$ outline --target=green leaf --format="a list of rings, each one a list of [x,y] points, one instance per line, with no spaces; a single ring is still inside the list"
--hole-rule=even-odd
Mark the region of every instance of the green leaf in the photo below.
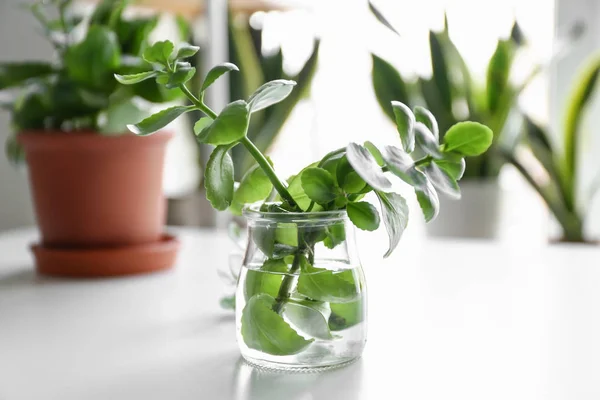
[[[369,141],[364,142],[364,147],[368,149],[370,153],[371,153],[378,164],[378,165],[382,167],[386,164],[381,153],[377,147],[371,142]]]
[[[38,78],[43,77],[55,72],[54,68],[50,63],[36,62],[21,62],[17,63],[4,63],[0,64],[0,90],[19,85],[32,78]]]
[[[328,321],[329,327],[331,331],[340,331],[356,325],[364,321],[365,317],[365,310],[363,298],[360,298],[354,301],[346,303],[330,303],[331,314]]]
[[[202,131],[213,123],[213,119],[209,117],[201,117],[194,125],[194,132],[196,136],[197,136],[201,135]]]
[[[445,111],[451,113],[452,111],[452,94],[449,76],[448,62],[444,53],[440,37],[434,32],[430,30],[429,37],[430,51],[431,55],[432,75],[432,79],[435,84],[440,101]]]
[[[215,209],[223,211],[229,207],[233,199],[234,185],[234,169],[232,160],[228,153],[230,146],[226,145],[220,145],[215,148],[211,154],[206,167],[204,183],[207,198]]]
[[[232,296],[225,296],[220,299],[220,305],[223,309],[228,310],[235,310],[235,301],[236,303],[235,295],[230,295]]]
[[[181,65],[179,65],[176,71],[168,75],[169,77],[167,83],[165,84],[166,88],[171,89],[176,88],[184,84],[188,81],[195,75],[196,71],[196,67],[191,67],[189,63],[184,63]]]
[[[203,92],[210,86],[220,77],[226,73],[232,71],[239,71],[239,68],[235,65],[231,63],[226,62],[226,63],[221,64],[214,67],[208,72],[202,84],[200,91]]]
[[[342,243],[346,240],[346,229],[344,223],[340,222],[335,224],[329,225],[326,228],[326,237],[323,241],[323,243],[327,248],[332,249]]]
[[[239,186],[235,192],[233,198],[232,205],[230,209],[235,215],[241,215],[241,210],[244,205],[254,203],[263,200],[268,197],[274,187],[262,168],[256,165],[246,173],[242,179]]]
[[[273,355],[293,355],[303,350],[312,343],[314,339],[307,340],[301,336],[278,314],[272,309],[275,304],[275,299],[269,295],[263,294],[254,296],[250,299],[242,311],[241,322],[241,334],[245,343],[249,348]]]
[[[413,151],[415,146],[415,134],[414,130],[415,122],[415,116],[408,106],[398,101],[392,101],[392,107],[395,117],[396,124],[404,150],[409,153]]]
[[[248,107],[245,101],[241,100],[237,100],[227,105],[212,123],[211,125],[202,130],[198,136],[198,141],[205,144],[220,145],[235,143],[242,139],[246,134],[249,122],[249,114]]]
[[[379,213],[374,206],[367,202],[351,202],[347,204],[347,212],[349,218],[355,226],[362,230],[373,231],[379,227],[380,221]]]
[[[512,90],[509,80],[513,58],[514,50],[513,48],[514,44],[511,40],[498,40],[496,49],[491,58],[488,65],[486,79],[486,85],[487,105],[490,113],[494,114],[498,111],[502,98],[506,90]]]
[[[302,173],[301,178],[302,188],[309,198],[319,204],[326,204],[335,199],[339,192],[336,187],[333,176],[327,171],[321,168],[307,168]]]
[[[464,173],[466,167],[466,163],[463,157],[459,159],[461,160],[457,161],[442,159],[437,159],[433,161],[440,168],[446,172],[452,178],[457,181],[461,179]]]
[[[280,102],[284,100],[292,92],[293,88],[297,83],[293,81],[280,79],[272,81],[266,83],[257,89],[250,97],[248,101],[250,112],[253,113]]]
[[[284,275],[288,270],[287,264],[281,259],[267,259],[263,264],[260,269],[247,269],[244,291],[245,298],[248,299],[258,294],[267,294],[275,298],[277,297]]]
[[[400,36],[399,32],[395,29],[372,2],[373,1],[369,1],[369,8],[372,13],[377,19],[378,21],[397,35]]]
[[[355,171],[350,171],[346,176],[342,185],[343,192],[350,194],[359,193],[366,187],[366,183]]]
[[[275,239],[277,243],[283,244],[292,247],[298,247],[298,225],[294,223],[278,223],[275,232]],[[309,232],[305,228],[303,232],[305,234]]]
[[[417,122],[423,123],[433,134],[437,142],[439,142],[439,129],[437,121],[433,114],[425,108],[420,106],[414,106],[414,114]]]
[[[298,292],[305,296],[315,300],[329,302],[343,303],[352,301],[356,299],[360,292],[360,287],[352,280],[353,274],[353,270],[346,270],[340,272],[317,268],[310,265],[305,257],[301,257],[301,271],[297,286]]]
[[[490,128],[479,123],[467,121],[468,122],[460,122],[452,126],[446,133],[443,140],[445,145],[444,152],[451,151],[457,152],[465,156],[476,156],[486,151],[492,143],[493,138],[493,134]]]
[[[172,42],[167,40],[165,41],[159,41],[155,43],[144,51],[143,56],[144,60],[150,63],[160,64],[161,65],[167,67],[170,65],[171,58],[173,54],[174,50],[174,46]]]
[[[303,188],[302,183],[302,177],[304,170],[298,174],[288,179],[288,191],[296,203],[303,211],[307,210],[311,203],[311,200],[306,193]],[[315,162],[312,166],[318,165]]]
[[[103,91],[110,91],[114,86],[113,74],[120,65],[120,46],[116,34],[106,27],[94,25],[90,27],[85,39],[81,42],[68,48],[65,58],[65,64],[69,77],[76,82],[88,87]]]
[[[362,178],[373,188],[377,190],[385,191],[393,186],[387,178],[379,165],[371,153],[364,147],[355,143],[349,143],[346,149],[346,156],[348,161],[357,174]]]
[[[439,211],[439,199],[434,187],[428,182],[424,188],[420,189],[415,189],[416,196],[425,218],[426,222],[433,220],[437,215]]]
[[[387,193],[376,191],[376,194],[380,202],[383,219],[389,238],[389,247],[383,258],[386,258],[390,256],[397,246],[408,223],[409,213],[409,208],[405,199],[398,194],[392,193]]]
[[[144,72],[135,74],[124,75],[114,74],[114,76],[118,82],[125,85],[129,85],[133,84],[152,78],[159,76],[159,71],[148,71]]]
[[[372,61],[373,65],[371,73],[374,90],[379,104],[382,109],[391,120],[395,122],[395,117],[391,105],[392,101],[399,101],[405,104],[410,104],[407,86],[397,70],[390,64],[381,58],[372,54]]]
[[[427,154],[435,158],[443,158],[442,154],[439,148],[439,144],[433,133],[429,129],[426,125],[418,121],[415,125],[415,132],[417,147]]]
[[[598,78],[600,74],[600,56],[596,55],[587,63],[579,74],[568,99],[567,104],[567,110],[564,122],[564,134],[563,138],[564,142],[564,161],[562,167],[565,182],[568,207],[572,209],[576,205],[575,197],[577,177],[577,166],[578,162],[577,157],[579,139],[582,134],[581,123],[582,125],[583,115],[592,98],[598,82]]]
[[[188,44],[189,43],[182,43],[178,48],[177,53],[175,58],[178,59],[183,59],[191,57],[195,55],[200,49],[200,47]]]
[[[416,168],[412,159],[409,155],[404,152],[400,149],[393,146],[385,146],[383,155],[389,169],[392,173],[408,184],[419,189],[427,185],[427,179],[423,173]]]
[[[255,244],[266,257],[273,257],[275,249],[275,231],[276,231],[273,227],[266,225],[268,226],[258,226],[251,228],[249,237],[250,236]]]
[[[132,100],[128,100],[117,103],[110,104],[105,111],[100,114],[103,118],[103,123],[98,125],[99,132],[105,135],[117,134],[118,135],[122,134],[127,131],[128,124],[138,121],[148,115],[147,109],[142,109],[135,104]]]
[[[434,162],[424,167],[424,172],[431,182],[435,188],[444,193],[450,197],[455,199],[459,199],[461,195],[460,189],[457,182],[451,175],[441,168]]]
[[[151,134],[163,128],[173,121],[181,115],[194,109],[194,106],[175,106],[166,109],[154,114],[147,118],[136,124],[127,125],[128,129],[135,134],[143,136]]]
[[[333,339],[327,320],[321,311],[317,308],[324,304],[321,302],[310,301],[288,301],[283,307],[282,315],[299,331],[305,335],[314,338],[325,340],[329,340]]]

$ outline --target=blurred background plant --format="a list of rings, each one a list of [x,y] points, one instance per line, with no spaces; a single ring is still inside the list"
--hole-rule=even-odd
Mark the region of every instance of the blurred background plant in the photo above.
[[[584,132],[583,120],[590,104],[594,101],[600,70],[600,55],[595,55],[588,61],[574,81],[571,90],[571,94],[567,100],[561,134],[561,147],[552,143],[552,137],[548,128],[535,122],[526,116],[523,130],[525,141],[519,152],[512,149],[503,149],[502,154],[506,160],[512,164],[541,196],[561,228],[559,240],[569,242],[587,242],[591,240],[584,233],[586,217],[591,207],[592,200],[600,186],[600,175],[598,175],[587,190],[587,196],[577,196],[581,163],[580,156],[580,146]],[[556,148],[563,148],[562,153]],[[530,152],[521,151],[526,149]]]

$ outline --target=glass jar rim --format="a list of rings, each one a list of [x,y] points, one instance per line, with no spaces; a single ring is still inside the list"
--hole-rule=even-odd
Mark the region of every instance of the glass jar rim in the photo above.
[[[345,221],[348,219],[346,210],[319,211],[303,212],[286,212],[260,211],[261,204],[248,205],[243,209],[242,214],[248,221],[257,222],[267,222],[312,223],[331,223]],[[263,203],[266,204],[277,204],[275,203]]]

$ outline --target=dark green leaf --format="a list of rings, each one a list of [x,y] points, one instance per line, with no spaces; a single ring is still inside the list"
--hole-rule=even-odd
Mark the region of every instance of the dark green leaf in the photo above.
[[[116,34],[107,28],[102,26],[92,25],[83,41],[69,48],[65,56],[65,64],[69,77],[82,85],[99,90],[105,91],[109,91],[116,83],[113,78],[113,74],[120,65],[120,46]]]
[[[364,147],[355,143],[351,143],[347,146],[346,155],[348,161],[358,175],[359,175],[373,188],[377,190],[385,191],[391,187],[391,183],[387,178],[375,159],[371,153]]]
[[[435,188],[451,197],[456,199],[460,198],[460,189],[455,179],[451,175],[441,168],[434,162],[424,167],[424,171],[426,175],[429,179]]]
[[[356,282],[352,279],[353,275],[353,270],[337,271],[332,271],[324,269],[316,268],[309,264],[305,257],[301,257],[301,271],[297,286],[298,292],[305,296],[315,300],[329,302],[343,303],[352,301],[356,299],[360,292],[360,288]]]
[[[275,229],[271,226],[268,225],[264,226],[257,226],[250,229],[250,236],[255,244],[266,257],[273,257],[275,249]]]
[[[475,156],[481,154],[487,150],[491,144],[493,139],[493,134],[490,128],[484,125],[474,122],[467,121],[458,123],[454,125],[448,130],[444,136],[444,151],[454,151],[466,156]]]
[[[200,49],[200,47],[188,44],[189,43],[182,43],[178,48],[177,53],[175,58],[178,59],[183,59],[191,57],[195,55]]]
[[[415,134],[414,130],[415,122],[415,116],[408,106],[398,101],[392,101],[392,108],[395,116],[396,126],[399,133],[402,145],[404,149],[407,153],[411,153],[414,149],[415,145]]]
[[[159,41],[155,43],[144,51],[143,56],[144,60],[150,63],[154,63],[159,64],[166,67],[169,66],[174,50],[174,46],[172,42],[167,40],[165,41]]]
[[[234,186],[234,169],[232,160],[228,153],[230,146],[224,145],[220,145],[215,148],[211,154],[206,167],[204,183],[206,190],[206,197],[214,208],[218,210],[226,210],[230,205],[233,198]]]
[[[133,84],[152,78],[157,77],[160,73],[157,71],[146,71],[148,72],[143,72],[135,74],[124,75],[114,74],[114,76],[118,82],[125,85],[129,85]]]
[[[323,243],[327,248],[332,249],[346,240],[346,231],[344,223],[335,223],[337,224],[328,225],[326,228],[326,237],[323,241]]]
[[[379,213],[374,206],[367,202],[351,202],[347,204],[347,212],[349,218],[355,226],[362,230],[373,231],[379,227],[380,221]]]
[[[201,87],[201,92],[205,91],[208,87],[212,85],[217,79],[226,73],[232,71],[239,71],[239,68],[235,65],[231,63],[226,62],[226,63],[221,64],[214,67],[209,71],[204,80]]]
[[[369,8],[372,13],[377,19],[378,21],[397,35],[400,36],[398,32],[375,6],[372,2],[373,1],[369,1]]]
[[[267,294],[275,298],[277,297],[284,275],[288,270],[287,264],[281,259],[267,259],[261,267],[260,269],[248,269],[245,280],[244,295],[247,300],[258,294]]]
[[[430,52],[431,54],[432,78],[435,83],[440,101],[445,111],[452,113],[452,95],[450,82],[448,74],[449,73],[448,64],[443,49],[439,35],[431,30],[429,36]]]
[[[19,85],[31,78],[37,78],[46,76],[54,72],[54,68],[50,63],[36,62],[21,62],[17,63],[4,63],[0,64],[0,90]]]
[[[135,134],[143,136],[151,134],[163,128],[173,121],[178,117],[183,114],[194,109],[194,106],[175,106],[156,113],[140,122],[126,127]]]
[[[372,71],[372,78],[374,90],[379,104],[382,109],[391,120],[395,122],[395,117],[391,105],[392,101],[399,101],[405,104],[410,104],[410,101],[406,84],[396,69],[382,58],[372,54],[372,60],[373,64]]]
[[[439,129],[437,121],[433,114],[425,108],[420,106],[414,106],[414,114],[417,122],[423,123],[433,134],[436,140],[439,141]]]
[[[331,314],[328,321],[331,331],[340,331],[356,325],[364,321],[365,317],[365,308],[363,299],[361,298],[354,301],[346,303],[330,303]]]
[[[424,188],[420,189],[415,189],[415,194],[416,192],[418,202],[421,208],[426,221],[428,222],[434,219],[437,215],[439,211],[439,199],[434,187],[429,182]]]
[[[245,343],[249,348],[273,355],[291,355],[300,352],[312,343],[315,339],[307,340],[301,336],[284,320],[282,316],[273,311],[273,307],[275,304],[275,299],[268,295],[262,294],[254,296],[250,299],[242,311],[241,322],[241,334]]]
[[[279,79],[266,83],[257,89],[250,97],[248,101],[249,108],[251,113],[261,110],[284,100],[292,92],[293,88],[296,84],[296,82],[288,80]]]
[[[417,147],[421,150],[426,154],[431,156],[434,158],[443,158],[442,154],[439,148],[439,144],[434,135],[424,123],[416,122],[414,131],[416,139]]]
[[[314,201],[319,204],[326,204],[335,199],[339,192],[335,185],[333,176],[327,171],[321,168],[308,168],[303,171],[301,177],[302,187],[304,191],[312,201]]]
[[[356,172],[352,171],[346,175],[344,182],[342,185],[343,192],[351,194],[354,193],[359,193],[366,187],[366,183]]]
[[[505,94],[505,90],[513,90],[509,87],[510,83],[509,80],[514,51],[513,46],[513,42],[508,40],[499,40],[495,51],[491,58],[487,68],[486,91],[488,108],[491,114],[495,114],[498,110],[502,98]]]
[[[526,40],[521,28],[517,21],[514,21],[511,31],[510,37],[513,42],[514,43],[518,46],[521,46],[526,44]]]
[[[451,177],[455,180],[460,180],[464,173],[466,165],[464,158],[460,158],[459,161],[456,161],[444,159],[437,159],[433,161],[437,166],[443,170]]]
[[[383,155],[389,169],[392,173],[408,184],[419,189],[427,185],[427,179],[423,173],[416,168],[412,159],[404,152],[400,149],[392,146],[385,146]]]
[[[179,66],[175,72],[169,74],[169,78],[165,86],[169,89],[172,89],[184,84],[188,81],[194,76],[196,71],[195,67],[190,67],[189,63],[185,63],[186,65]]]
[[[234,143],[242,139],[246,134],[249,121],[249,114],[248,107],[245,101],[241,100],[237,100],[227,105],[221,112],[211,125],[201,131],[198,137],[199,142],[214,145],[221,145]]]
[[[380,202],[383,219],[389,238],[389,248],[383,258],[390,256],[397,246],[407,225],[409,216],[409,209],[406,200],[398,194],[392,193],[387,193],[376,191],[376,194]]]

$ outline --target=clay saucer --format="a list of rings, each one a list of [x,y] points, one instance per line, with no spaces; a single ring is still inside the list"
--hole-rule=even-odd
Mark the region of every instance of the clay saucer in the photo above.
[[[78,248],[53,248],[44,246],[40,244],[34,244],[31,248],[36,260],[37,271],[42,274],[58,276],[82,278],[105,277],[139,274],[168,269],[174,265],[175,259],[181,243],[173,236],[164,234],[160,241],[144,244],[118,247],[86,249]]]

